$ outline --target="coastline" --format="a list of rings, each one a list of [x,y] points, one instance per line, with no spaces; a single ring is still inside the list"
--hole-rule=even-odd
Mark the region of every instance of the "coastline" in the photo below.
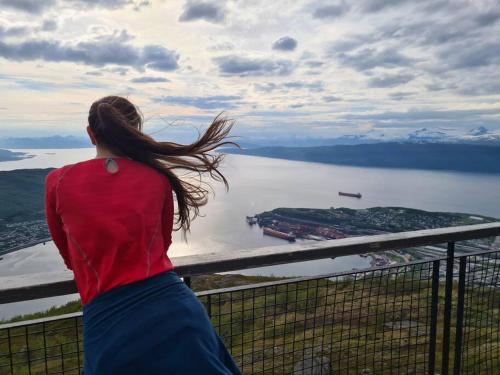
[[[35,240],[27,243],[21,244],[9,249],[0,251],[0,262],[2,259],[1,257],[10,253],[24,249],[35,245],[52,241],[52,238],[43,238],[45,239]]]
[[[27,153],[18,151],[12,151],[8,149],[0,148],[0,162],[2,162],[17,161],[32,158],[36,155],[31,155]]]

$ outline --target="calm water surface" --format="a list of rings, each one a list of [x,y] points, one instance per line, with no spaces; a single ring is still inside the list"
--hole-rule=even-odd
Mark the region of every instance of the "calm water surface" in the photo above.
[[[285,244],[284,241],[263,235],[258,226],[250,227],[245,220],[245,216],[280,207],[309,207],[318,208],[339,207],[362,208],[378,206],[402,206],[434,211],[463,212],[500,217],[500,176],[468,173],[350,167],[236,155],[227,155],[223,170],[231,185],[227,193],[222,186],[214,184],[215,194],[201,211],[204,216],[194,220],[187,244],[181,240],[180,233],[176,233],[168,255],[177,256],[211,252],[225,252],[237,249],[248,249],[272,245]],[[50,273],[64,268],[53,243],[35,246],[5,256],[0,263],[0,278],[24,274],[45,273],[50,281]],[[355,256],[252,270],[241,272],[247,274],[273,274],[277,276],[310,275],[367,267],[369,259]],[[29,153],[35,157],[18,161],[0,162],[0,170],[56,167],[92,158],[96,155],[93,148],[62,150],[15,150]],[[0,306],[0,319],[10,316],[21,309],[25,312],[43,309],[55,303],[62,303],[68,301],[68,296],[55,299],[25,303]],[[364,195],[361,200],[338,196],[338,191],[360,192]]]

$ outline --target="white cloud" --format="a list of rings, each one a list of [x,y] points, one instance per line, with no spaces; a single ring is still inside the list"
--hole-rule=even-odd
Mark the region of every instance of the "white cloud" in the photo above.
[[[3,95],[0,116],[0,130],[43,127],[44,132],[77,132],[79,124],[84,123],[87,109],[67,103],[90,103],[98,97],[110,93],[129,94],[147,114],[166,113],[189,123],[208,118],[225,107],[230,114],[241,118],[241,128],[265,129],[280,125],[272,131],[288,133],[311,128],[312,124],[335,133],[365,128],[368,123],[376,129],[394,129],[441,126],[445,125],[466,132],[473,126],[500,129],[499,112],[484,112],[499,109],[500,89],[496,77],[500,76],[500,4],[495,0],[458,1],[438,0],[408,1],[380,0],[342,1],[306,0],[294,2],[277,1],[151,0],[0,0],[0,91]],[[437,114],[446,114],[450,118],[436,118]]]

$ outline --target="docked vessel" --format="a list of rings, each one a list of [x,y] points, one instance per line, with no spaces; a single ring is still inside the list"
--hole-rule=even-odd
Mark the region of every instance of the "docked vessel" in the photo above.
[[[359,193],[354,193],[342,192],[338,192],[339,196],[344,196],[358,198],[358,199],[362,197],[363,196]]]
[[[249,225],[253,225],[258,223],[258,221],[257,217],[253,216],[246,216],[246,220]]]
[[[268,227],[264,227],[263,230],[263,234],[287,240],[291,242],[295,242],[296,238],[292,233],[287,233],[276,230],[273,229]]]

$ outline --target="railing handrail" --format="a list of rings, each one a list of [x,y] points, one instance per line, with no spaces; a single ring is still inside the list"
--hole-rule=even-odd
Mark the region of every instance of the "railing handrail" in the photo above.
[[[223,253],[214,253],[175,257],[171,259],[175,267],[176,272],[181,276],[189,276],[232,271],[298,262],[367,253],[372,253],[405,248],[441,244],[487,237],[500,236],[500,222],[451,227],[356,237],[306,243],[265,247],[256,249],[231,251]],[[11,278],[0,286],[0,304],[71,294],[77,292],[76,286],[70,271],[53,273],[57,281],[49,283],[43,283],[37,282],[36,277],[30,277],[26,283],[26,277]]]
[[[16,328],[23,327],[52,322],[58,321],[66,319],[79,318],[84,314],[80,311],[79,312],[63,314],[54,316],[50,316],[41,318],[26,320],[19,321],[8,323],[4,323],[0,324],[0,331],[2,330]]]

